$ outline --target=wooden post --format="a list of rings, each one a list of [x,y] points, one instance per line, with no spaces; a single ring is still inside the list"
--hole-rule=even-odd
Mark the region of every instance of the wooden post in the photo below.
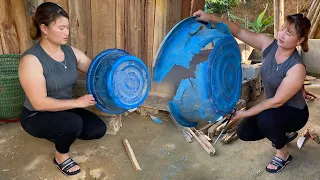
[[[275,0],[273,1],[274,3],[274,37],[277,38],[277,36],[280,26],[282,26],[284,22],[284,0]]]
[[[205,0],[192,0],[191,3],[190,16],[192,16],[194,12],[195,12],[200,9],[203,10],[204,10],[205,2]]]
[[[277,37],[279,26],[279,1],[277,0],[273,0],[274,8],[274,38],[278,38]]]
[[[155,18],[156,0],[146,0],[145,11],[145,22],[144,45],[144,52],[146,52],[144,55],[143,60],[148,68],[150,76],[152,77],[152,66],[154,59],[153,54],[154,36]]]

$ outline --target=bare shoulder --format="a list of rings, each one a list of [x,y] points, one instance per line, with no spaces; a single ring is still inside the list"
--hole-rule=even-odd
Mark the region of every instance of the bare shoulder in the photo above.
[[[42,70],[42,66],[38,58],[35,56],[31,54],[26,54],[28,55],[23,56],[20,61],[19,66],[19,70],[21,70],[21,68],[26,68],[33,71],[34,70]]]
[[[275,39],[274,38],[270,36],[265,34],[261,34],[262,42],[264,42],[262,45],[262,51],[266,49],[270,44],[272,44]]]
[[[297,64],[296,64],[289,69],[287,73],[287,75],[296,77],[300,77],[305,78],[306,74],[306,69],[304,65],[299,63]]]

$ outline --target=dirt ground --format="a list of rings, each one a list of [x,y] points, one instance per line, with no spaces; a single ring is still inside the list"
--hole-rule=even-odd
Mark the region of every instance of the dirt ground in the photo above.
[[[70,155],[78,162],[82,169],[81,173],[73,177],[66,177],[55,167],[52,161],[54,154],[54,145],[48,141],[32,137],[25,132],[18,123],[0,125],[0,180],[65,180],[69,179],[92,180],[171,180],[220,180],[224,179],[257,180],[315,180],[320,177],[320,150],[319,145],[309,139],[300,151],[296,146],[296,139],[288,146],[293,157],[293,161],[281,172],[277,174],[269,174],[264,169],[273,156],[275,152],[267,139],[256,142],[245,142],[238,140],[228,145],[216,144],[216,154],[210,158],[197,142],[187,143],[170,119],[167,113],[163,112],[155,116],[163,120],[162,124],[155,123],[147,116],[140,116],[135,112],[122,119],[123,126],[115,136],[107,135],[101,139],[92,141],[77,140],[72,146]],[[306,126],[298,132],[302,133],[305,128],[312,128],[320,134],[320,101],[309,102],[310,119]],[[136,155],[138,161],[143,170],[137,173],[133,168],[122,143],[123,138],[128,139]],[[320,95],[320,87],[313,87],[309,90]]]

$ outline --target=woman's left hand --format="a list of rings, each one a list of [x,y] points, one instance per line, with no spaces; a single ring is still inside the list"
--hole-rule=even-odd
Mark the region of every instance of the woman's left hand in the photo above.
[[[240,110],[236,111],[234,116],[232,117],[231,121],[236,121],[240,119],[242,119],[246,117],[247,117],[247,111],[245,110]]]

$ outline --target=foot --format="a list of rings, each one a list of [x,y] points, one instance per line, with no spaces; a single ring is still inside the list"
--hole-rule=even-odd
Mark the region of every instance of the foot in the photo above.
[[[69,158],[68,153],[64,154],[62,154],[58,152],[56,152],[56,156],[55,159],[58,164],[60,164]],[[66,171],[70,173],[80,170],[80,167],[77,165],[76,165],[73,167]]]
[[[279,151],[278,150],[275,156],[285,161],[287,161],[289,157],[290,156],[288,152],[284,153],[283,153]],[[267,167],[267,169],[271,169],[276,170],[277,168],[278,167],[272,164],[270,162]]]

